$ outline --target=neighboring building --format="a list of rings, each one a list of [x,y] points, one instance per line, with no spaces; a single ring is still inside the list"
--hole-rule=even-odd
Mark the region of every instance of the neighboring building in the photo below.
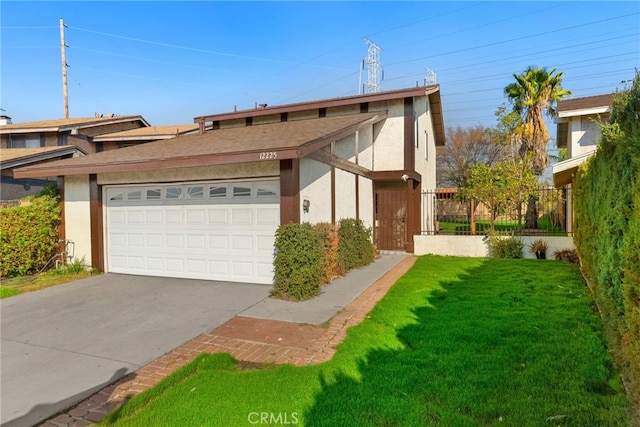
[[[174,138],[178,136],[197,133],[199,128],[197,124],[188,124],[184,125],[171,125],[143,127],[126,130],[94,136],[93,141],[97,146],[101,148],[99,151],[106,151],[114,149],[123,148],[149,142]]]
[[[557,102],[557,115],[555,122],[557,126],[557,148],[567,148],[567,159],[552,165],[553,180],[555,188],[565,188],[565,216],[566,232],[573,233],[573,218],[572,185],[575,174],[581,164],[594,154],[601,136],[599,125],[608,122],[613,104],[613,94],[602,95],[562,100]]]
[[[554,184],[558,188],[563,187],[571,183],[579,165],[595,152],[599,140],[601,136],[598,124],[608,122],[613,103],[613,94],[593,96],[563,100],[557,102],[557,116],[555,120],[557,127],[557,148],[567,148],[567,160],[554,164],[552,168]]]
[[[54,174],[64,179],[65,238],[75,242],[76,257],[84,257],[100,270],[121,273],[261,283],[273,283],[274,234],[279,225],[291,222],[337,222],[342,218],[358,218],[373,230],[374,243],[381,250],[413,251],[413,236],[432,223],[421,210],[421,188],[435,188],[435,146],[444,144],[444,130],[438,85],[340,98],[232,112],[194,118],[200,132],[175,138],[17,170],[15,175],[23,178]]]
[[[0,200],[13,200],[38,193],[47,182],[56,184],[56,177],[42,177],[26,179],[16,179],[12,176],[14,168],[56,160],[126,147],[198,132],[198,124],[158,126],[151,126],[140,116],[116,116],[102,117],[98,115],[92,118],[59,119],[13,124],[8,116],[0,116],[0,169],[2,173],[2,187]]]
[[[0,150],[0,200],[4,201],[11,200],[16,200],[39,193],[47,184],[56,185],[57,178],[55,175],[32,178],[27,178],[17,179],[13,177],[13,169],[30,165],[37,165],[51,161],[82,156],[86,153],[74,146],[56,146],[52,147],[25,148],[3,149]]]
[[[109,115],[109,117],[77,118],[59,119],[19,123],[11,123],[0,126],[0,149],[49,147],[60,146],[74,146],[89,154],[103,151],[102,146],[94,142],[94,138],[101,135],[150,126],[141,116],[121,116]]]

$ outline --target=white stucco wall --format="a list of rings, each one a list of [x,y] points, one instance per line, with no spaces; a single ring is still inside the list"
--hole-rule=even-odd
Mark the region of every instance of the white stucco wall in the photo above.
[[[587,116],[582,116],[572,117],[569,126],[569,139],[570,137],[568,153],[570,158],[579,156],[587,153],[592,152],[596,149],[596,145],[601,136],[601,133],[598,126],[594,121],[598,119],[598,115],[591,115]]]
[[[360,218],[365,226],[370,229],[373,225],[374,218],[373,205],[373,184],[371,180],[363,177],[358,177],[359,183],[359,212]]]
[[[64,183],[65,234],[67,239],[74,243],[74,257],[79,260],[84,259],[87,264],[91,264],[91,245],[90,204],[89,175],[72,175],[65,177]]]
[[[331,177],[330,173],[331,167],[327,165],[308,158],[304,158],[300,160],[300,199],[301,209],[300,216],[301,222],[308,222],[313,224],[321,222],[331,222]],[[309,200],[310,204],[309,212],[304,212],[302,204],[304,200]]]
[[[374,166],[376,171],[395,170],[400,170],[404,169],[404,156],[403,152],[404,130],[404,101],[402,99],[388,101],[388,114],[386,119],[380,124],[374,127],[375,146],[374,147]]]
[[[429,100],[427,96],[423,96],[414,98],[415,124],[416,128],[415,135],[416,141],[414,141],[415,157],[415,170],[422,175],[422,189],[436,189],[435,134],[431,114]]]
[[[463,236],[441,235],[416,235],[414,238],[414,255],[435,254],[449,256],[478,257],[489,257],[488,248],[484,240],[484,236]],[[575,249],[572,237],[544,236],[523,236],[521,238],[524,244],[523,254],[525,258],[535,258],[535,255],[530,252],[529,247],[532,241],[540,238],[548,243],[548,249],[546,253],[547,259],[553,259],[553,252],[564,249]]]

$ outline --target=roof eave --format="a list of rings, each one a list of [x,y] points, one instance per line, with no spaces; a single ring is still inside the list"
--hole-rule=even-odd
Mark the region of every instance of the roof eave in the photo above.
[[[194,123],[204,124],[208,122],[217,121],[239,119],[250,117],[256,117],[309,110],[320,108],[326,108],[337,107],[362,103],[404,98],[410,96],[425,96],[439,91],[439,85],[433,86],[420,86],[413,88],[362,95],[304,102],[300,103],[280,105],[276,106],[237,111],[203,116],[194,117]]]
[[[272,150],[271,153],[276,153],[274,158],[263,159],[260,151],[255,151],[240,153],[218,154],[212,154],[197,156],[190,156],[178,158],[112,162],[107,164],[69,165],[61,167],[53,165],[49,166],[43,165],[22,168],[14,170],[14,178],[30,178],[42,176],[52,176],[85,175],[89,174],[149,171],[230,164],[261,162],[272,160],[282,160],[299,158],[297,149],[293,148]]]

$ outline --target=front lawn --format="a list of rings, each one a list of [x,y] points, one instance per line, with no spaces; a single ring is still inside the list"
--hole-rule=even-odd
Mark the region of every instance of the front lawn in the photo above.
[[[618,374],[613,367],[587,290],[576,265],[554,261],[482,259],[424,256],[401,278],[361,324],[351,329],[332,361],[309,367],[267,366],[258,370],[240,370],[233,359],[226,354],[203,355],[110,415],[103,423],[127,426],[166,426],[187,425],[210,426],[290,425],[321,426],[475,426],[479,425],[528,426],[623,426],[631,424],[626,416],[627,400]]]
[[[81,260],[63,266],[40,274],[3,279],[0,288],[0,299],[9,297],[54,286],[89,277],[98,273],[98,271],[93,269],[88,269]]]

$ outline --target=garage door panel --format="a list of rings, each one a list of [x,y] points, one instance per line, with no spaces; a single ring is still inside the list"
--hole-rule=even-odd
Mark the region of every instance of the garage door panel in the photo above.
[[[183,216],[183,212],[182,210],[174,209],[170,209],[165,211],[165,221],[167,225],[181,225],[184,223]]]
[[[163,248],[164,246],[164,242],[163,235],[158,233],[149,233],[147,234],[146,235],[146,247],[149,248]]]
[[[146,225],[163,225],[164,223],[162,210],[158,209],[156,209],[150,210],[152,209],[146,211]]]
[[[107,262],[109,271],[124,273],[217,280],[225,280],[271,284],[273,279],[273,244],[280,217],[279,210],[278,181],[255,183],[167,184],[136,188],[122,187],[107,187]]]
[[[228,218],[229,218],[228,212],[228,208],[210,208],[208,211],[209,220],[209,224],[220,225],[227,225],[229,222]]]
[[[231,224],[236,225],[253,225],[253,213],[251,208],[234,208],[231,212]]]
[[[208,235],[208,247],[210,250],[225,251],[229,249],[229,235]]]
[[[126,220],[127,224],[134,225],[144,224],[144,212],[141,210],[129,210],[127,211]]]

